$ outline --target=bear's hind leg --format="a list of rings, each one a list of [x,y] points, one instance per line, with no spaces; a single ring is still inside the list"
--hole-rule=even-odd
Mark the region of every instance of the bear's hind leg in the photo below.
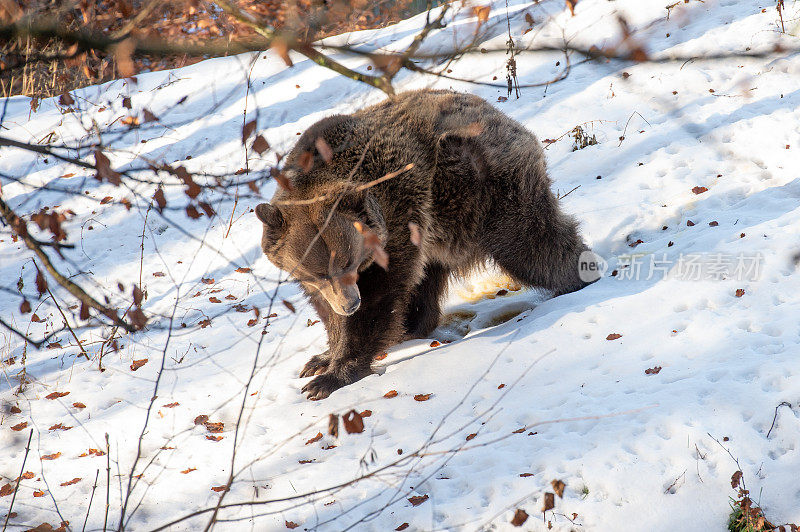
[[[561,295],[581,289],[595,280],[586,281],[582,278],[579,262],[586,257],[581,255],[590,250],[579,235],[575,221],[562,213],[552,204],[549,209],[544,209],[538,205],[539,217],[526,220],[521,215],[517,223],[501,224],[494,233],[495,237],[485,244],[488,253],[499,267],[506,273],[519,282],[525,285],[545,288]],[[548,211],[549,216],[544,215],[541,210]],[[556,203],[555,198],[550,198],[551,202]]]
[[[446,288],[450,270],[439,263],[430,263],[424,267],[424,276],[422,280],[415,288],[408,305],[405,318],[405,339],[426,338],[438,325],[441,314],[441,298]]]

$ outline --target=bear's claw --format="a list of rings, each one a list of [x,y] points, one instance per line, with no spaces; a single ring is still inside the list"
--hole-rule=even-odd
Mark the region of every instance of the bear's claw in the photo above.
[[[350,383],[342,378],[330,373],[326,373],[316,377],[309,382],[302,388],[302,392],[307,394],[308,400],[320,400],[328,397],[334,391]]]
[[[330,356],[327,351],[326,352],[312,357],[305,365],[300,374],[301,378],[309,377],[326,373],[330,363]]]

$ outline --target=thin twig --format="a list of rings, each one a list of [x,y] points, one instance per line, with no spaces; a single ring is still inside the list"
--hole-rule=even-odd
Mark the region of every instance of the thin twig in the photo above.
[[[381,183],[394,178],[414,167],[414,163],[409,163],[398,170],[390,172],[381,177],[360,185],[348,189],[349,191],[356,192],[360,192]],[[306,199],[290,200],[276,200],[272,202],[275,205],[308,205],[328,200],[334,194],[327,194]]]
[[[109,437],[108,433],[105,433],[106,449],[107,462],[106,495],[105,513],[104,515],[103,532],[106,532],[107,528],[108,515],[109,511],[110,503],[110,450]]]
[[[785,401],[783,401],[777,405],[775,409],[775,412],[771,427],[770,428],[766,436],[767,440],[769,438],[770,434],[774,427],[777,419],[778,411],[781,406],[788,406],[791,410],[792,406],[790,402]]]
[[[93,485],[89,502],[87,508],[86,516],[83,525],[82,532],[85,532],[86,527],[90,513],[90,511],[98,480],[99,476],[99,467],[96,472],[96,477]]]
[[[29,436],[24,456],[21,469],[20,474],[17,480],[12,498],[6,517],[2,531],[5,532],[8,524],[9,519],[11,515],[13,507],[22,477],[24,473],[25,464],[29,453],[31,440],[32,439],[33,429],[30,429]]]
[[[46,290],[57,309],[61,315],[64,321],[64,325],[72,335],[81,351],[88,361],[90,358],[87,353],[81,342],[72,328],[69,324],[66,316],[58,302],[47,284],[45,284]],[[40,272],[39,268],[35,261],[33,261],[34,265],[38,272]]]
[[[0,215],[8,222],[30,250],[39,257],[48,273],[64,288],[83,303],[93,308],[110,319],[116,324],[130,332],[135,332],[135,328],[118,317],[115,311],[101,304],[77,285],[60,273],[54,266],[48,256],[28,233],[25,222],[0,198]]]

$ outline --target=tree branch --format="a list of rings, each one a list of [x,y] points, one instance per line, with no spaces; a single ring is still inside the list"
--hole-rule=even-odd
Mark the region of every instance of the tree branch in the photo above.
[[[80,287],[60,273],[54,266],[49,257],[28,233],[26,222],[21,218],[0,198],[0,214],[9,224],[17,235],[24,241],[26,245],[41,261],[43,266],[56,281],[60,285],[87,306],[93,308],[103,315],[109,318],[115,324],[129,332],[134,332],[138,329],[119,318],[114,310],[100,303],[88,294]]]

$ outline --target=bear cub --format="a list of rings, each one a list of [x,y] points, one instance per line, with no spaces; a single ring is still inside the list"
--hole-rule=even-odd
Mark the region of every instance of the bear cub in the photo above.
[[[309,399],[317,400],[369,374],[371,362],[378,353],[405,339],[428,337],[440,319],[440,302],[450,274],[463,274],[489,260],[521,284],[549,289],[557,295],[575,291],[590,283],[578,271],[582,253],[589,251],[578,232],[576,221],[562,212],[550,188],[542,146],[531,132],[479,97],[449,91],[423,90],[403,93],[350,115],[336,115],[317,122],[302,135],[286,159],[283,173],[288,183],[278,189],[270,203],[259,204],[254,211],[263,224],[262,249],[271,262],[298,281],[325,325],[330,349],[309,359],[299,376],[315,377],[302,388]]]

